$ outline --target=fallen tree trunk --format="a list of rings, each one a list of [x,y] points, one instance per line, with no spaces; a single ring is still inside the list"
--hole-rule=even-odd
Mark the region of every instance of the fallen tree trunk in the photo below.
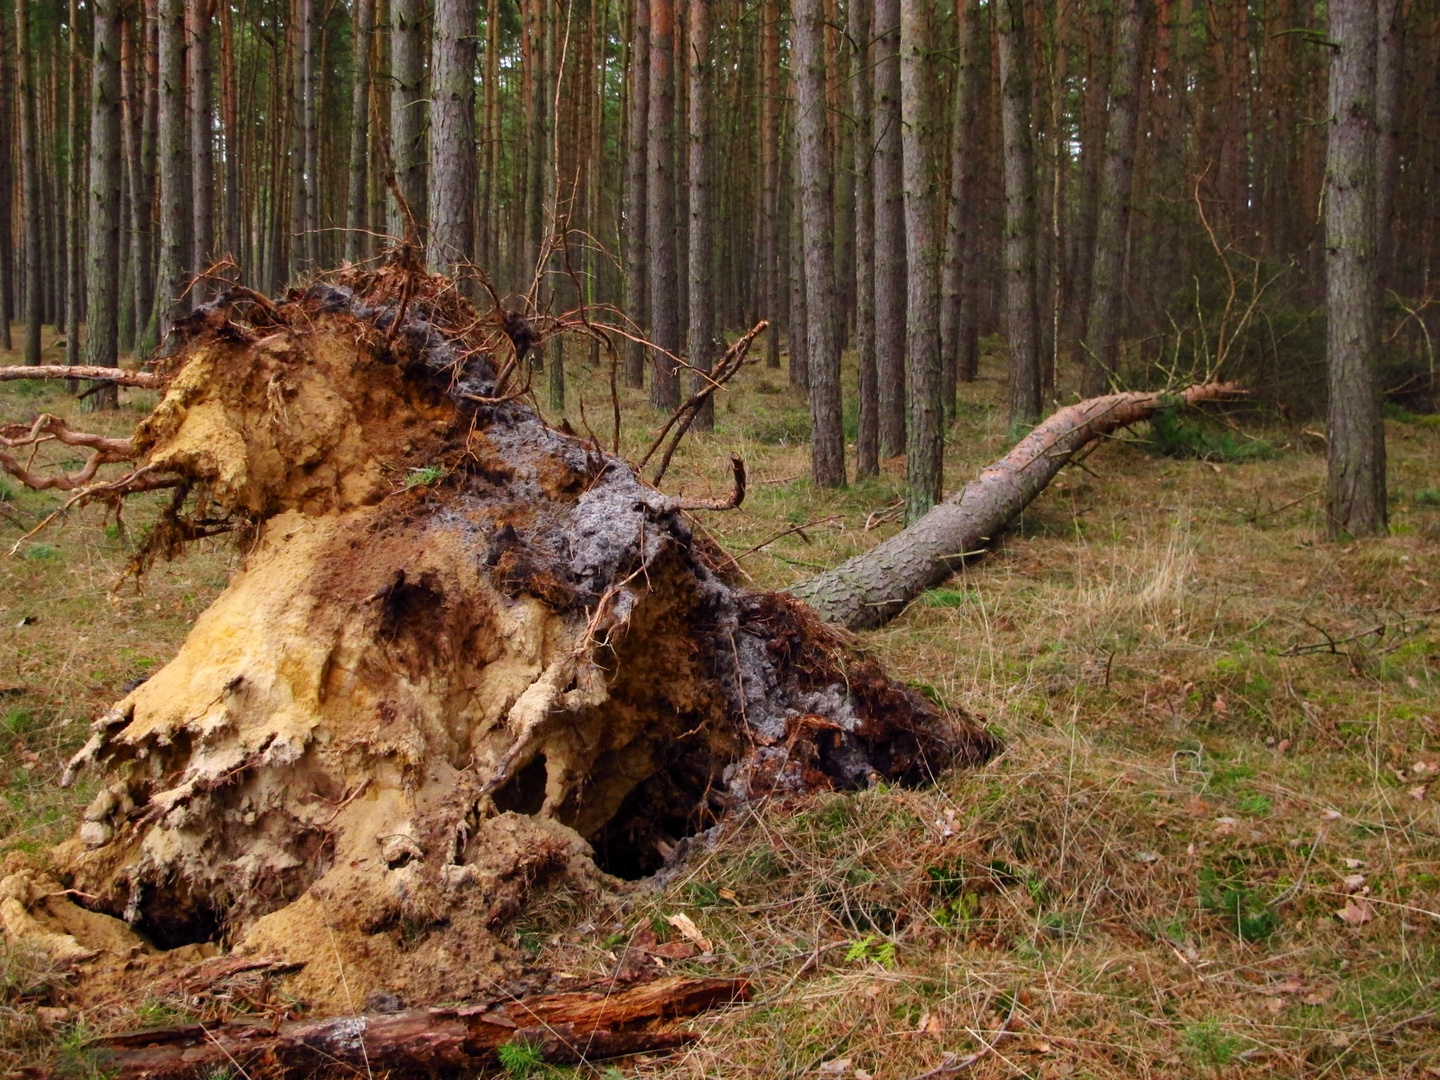
[[[19,366],[0,366],[0,381],[32,379],[57,379],[98,381],[146,389],[163,389],[167,381],[163,375],[147,371],[78,365],[23,365]]]
[[[1075,453],[1094,440],[1147,419],[1159,410],[1182,403],[1192,405],[1226,399],[1242,392],[1233,384],[1210,383],[1190,387],[1181,394],[1125,393],[1094,398],[1060,409],[1029,433],[1010,453],[981,472],[979,476],[902,532],[831,570],[825,571],[789,590],[827,621],[853,630],[878,627],[892,619],[918,595],[940,583],[961,567],[965,558],[977,554],[1038,495]]]
[[[570,1064],[671,1049],[693,1042],[697,1036],[664,1022],[748,999],[749,987],[743,978],[674,979],[619,990],[571,992],[515,999],[314,1020],[287,1021],[272,1025],[254,1021],[212,1025],[190,1024],[105,1037],[89,1044],[97,1053],[96,1063],[111,1080],[183,1080],[224,1068],[246,1077],[257,1067],[269,1076],[277,1068],[330,1071],[383,1070],[409,1074],[489,1067],[500,1064],[499,1048],[516,1042],[530,1045],[547,1064]]]

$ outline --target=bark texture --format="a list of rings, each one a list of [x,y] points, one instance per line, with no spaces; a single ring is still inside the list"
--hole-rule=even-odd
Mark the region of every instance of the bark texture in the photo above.
[[[650,20],[650,0],[634,0],[634,18],[631,42],[631,73],[629,81],[625,249],[626,271],[624,295],[627,315],[641,329],[649,326],[648,178],[649,174],[648,149]],[[643,386],[646,350],[638,340],[625,343],[625,384],[635,389]]]
[[[34,59],[30,28],[30,3],[16,4],[15,14],[20,126],[20,159],[22,182],[24,243],[24,306],[25,330],[23,357],[26,364],[39,365],[41,350],[41,329],[44,317],[44,297],[41,283],[44,270],[40,172]]]
[[[875,73],[875,155],[874,178],[875,202],[875,258],[876,356],[878,387],[880,455],[890,457],[905,450],[905,377],[907,280],[903,166],[901,140],[900,0],[874,0]]]
[[[121,0],[93,0],[94,31],[86,276],[88,299],[88,316],[84,355],[85,364],[97,367],[115,367],[118,355],[117,340],[120,294],[121,184],[121,111],[120,88]],[[93,401],[92,409],[112,407],[118,402],[113,384],[97,389],[83,404]]]
[[[475,130],[474,126],[475,0],[436,0],[432,33],[430,166],[427,265],[432,272],[453,274],[456,264],[470,261],[473,255]]]
[[[416,240],[424,242],[425,217],[427,206],[427,101],[425,91],[425,41],[423,24],[426,14],[426,0],[392,0],[391,50],[393,86],[391,97],[391,137],[396,178],[420,233]],[[397,206],[390,228],[392,235],[404,238],[406,224]]]
[[[944,425],[937,274],[940,260],[930,159],[931,115],[927,68],[930,35],[924,0],[901,0],[901,53],[903,137],[904,208],[908,251],[906,381],[909,405],[906,450],[906,520],[911,523],[923,517],[941,498],[943,471]]]
[[[761,284],[765,316],[770,320],[770,328],[766,335],[766,365],[772,369],[780,368],[780,347],[781,313],[784,303],[784,279],[780,266],[781,194],[780,148],[779,141],[780,90],[779,25],[780,17],[778,0],[761,0],[761,106],[760,110],[761,202],[762,211],[761,234],[762,271]]]
[[[359,263],[366,257],[370,246],[368,212],[369,115],[370,110],[372,38],[376,0],[358,0],[355,4],[355,75],[352,87],[347,199],[345,259],[352,263]]]
[[[688,304],[689,308],[687,353],[690,364],[698,370],[691,377],[690,394],[698,393],[705,386],[704,374],[711,370],[715,356],[714,226],[710,144],[712,67],[709,46],[711,13],[710,0],[688,0],[689,69],[689,157]],[[709,396],[696,414],[693,425],[696,430],[707,431],[714,429],[714,395]]]
[[[945,381],[942,395],[947,413],[954,413],[957,381],[973,381],[978,373],[978,284],[976,231],[979,218],[977,204],[980,155],[975,144],[977,107],[982,61],[988,61],[988,39],[981,36],[979,5],[975,0],[964,0],[959,9],[958,45],[959,55],[952,114],[950,199],[947,211],[945,252],[941,297],[941,351]]]
[[[190,115],[190,137],[193,222],[191,268],[196,277],[195,292],[197,300],[203,300],[213,293],[213,283],[198,278],[214,261],[215,239],[214,98],[211,42],[216,0],[190,0],[190,14],[193,25],[187,54],[191,102]]]
[[[1007,456],[983,470],[978,477],[904,531],[834,569],[826,571],[790,590],[826,620],[854,630],[883,625],[902,611],[909,602],[959,569],[966,557],[979,554],[1081,448],[1094,439],[1149,418],[1157,411],[1181,402],[1192,405],[1233,396],[1237,388],[1223,384],[1208,384],[1187,389],[1178,399],[1155,393],[1127,393],[1092,399],[1061,409],[1028,434]]]
[[[175,320],[190,310],[186,291],[189,260],[185,244],[186,232],[185,222],[190,203],[186,167],[184,37],[184,0],[158,0],[158,74],[159,92],[157,133],[161,199],[160,220],[161,233],[155,302],[156,340],[165,341]]]
[[[1378,31],[1375,0],[1331,0],[1329,37],[1336,44],[1331,62],[1330,93],[1331,117],[1327,159],[1328,189],[1326,204],[1327,359],[1329,372],[1327,530],[1331,537],[1377,535],[1387,532],[1385,437],[1377,381],[1380,340],[1380,302],[1376,237],[1376,68]]]
[[[1149,0],[1124,0],[1116,21],[1115,62],[1110,88],[1109,124],[1099,198],[1096,237],[1090,281],[1092,299],[1085,325],[1087,341],[1082,390],[1084,397],[1103,394],[1117,369],[1122,326],[1125,263],[1130,219],[1141,81],[1146,50],[1146,10]]]
[[[658,347],[652,351],[651,405],[660,410],[671,411],[680,403],[678,371],[674,358],[682,350],[678,280],[678,256],[676,238],[674,123],[675,118],[674,36],[676,0],[650,0],[651,25],[648,132],[648,219],[650,340]]]
[[[68,189],[65,196],[68,204],[66,245],[72,255],[66,268],[66,302],[65,351],[67,364],[81,363],[81,325],[86,264],[78,257],[83,245],[81,233],[85,220],[85,204],[90,179],[81,163],[87,160],[85,148],[85,109],[81,103],[84,80],[81,75],[82,38],[79,0],[70,0],[68,18],[70,40],[67,105],[67,157]],[[94,15],[87,7],[87,15]]]
[[[843,486],[846,480],[839,372],[839,344],[836,336],[833,181],[827,122],[823,0],[794,0],[794,42],[797,130],[806,315],[806,358],[811,419],[812,481],[818,487]]]
[[[1010,382],[1010,422],[1012,429],[1033,424],[1039,417],[1042,397],[1036,266],[1038,223],[1031,111],[1030,55],[1023,0],[996,0],[1004,148],[1003,165],[1005,208],[1003,264],[1003,299],[1011,359]]]
[[[879,475],[878,391],[876,353],[875,263],[875,200],[873,134],[873,87],[871,30],[874,0],[850,0],[850,36],[855,46],[850,74],[855,128],[853,141],[855,184],[855,346],[857,366],[858,426],[856,445],[856,479]]]

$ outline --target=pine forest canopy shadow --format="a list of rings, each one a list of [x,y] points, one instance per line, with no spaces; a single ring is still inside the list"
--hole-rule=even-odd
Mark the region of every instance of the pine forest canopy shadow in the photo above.
[[[89,437],[50,417],[5,429],[4,466],[21,475],[12,451],[46,437],[90,448],[91,463],[58,482],[77,500],[169,487],[173,497],[131,569],[206,535],[235,530],[248,539],[245,567],[196,623],[177,656],[103,715],[65,775],[99,769],[105,778],[76,835],[45,858],[10,856],[3,888],[6,934],[38,941],[104,986],[135,985],[212,942],[283,965],[289,991],[323,1014],[349,1011],[374,990],[413,1004],[481,997],[498,984],[542,990],[546,980],[498,933],[550,886],[601,894],[682,856],[688,838],[756,800],[891,782],[920,785],[948,767],[981,765],[1000,748],[983,726],[894,681],[840,628],[878,625],[988,542],[1089,441],[1177,403],[1229,397],[1233,386],[1198,386],[1179,396],[1120,393],[1060,410],[966,488],[889,542],[785,594],[747,592],[733,582],[730,559],[691,525],[686,509],[734,505],[743,495],[743,466],[730,500],[688,500],[662,494],[596,440],[551,428],[527,402],[521,375],[534,328],[495,306],[481,317],[446,278],[426,275],[404,246],[375,272],[348,268],[274,302],[239,288],[200,308],[176,328],[177,349],[151,372],[110,372],[115,379],[164,387],[164,398],[128,440]],[[120,479],[97,479],[100,464],[129,463]]]

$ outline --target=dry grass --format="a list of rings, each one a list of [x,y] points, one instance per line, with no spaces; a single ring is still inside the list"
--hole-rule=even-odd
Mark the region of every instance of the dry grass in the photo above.
[[[1392,538],[1343,546],[1324,542],[1317,510],[1325,463],[1293,431],[1265,430],[1279,457],[1235,466],[1161,458],[1137,444],[1110,444],[1054,484],[995,551],[867,640],[890,668],[945,702],[985,716],[1009,747],[991,766],[920,791],[885,789],[758,810],[710,839],[670,881],[619,911],[578,909],[561,895],[516,932],[555,969],[605,978],[640,925],[674,936],[665,916],[685,910],[717,945],[714,961],[682,961],[677,968],[750,972],[755,1003],[697,1021],[706,1035],[688,1054],[624,1066],[628,1074],[702,1077],[829,1076],[902,1080],[981,1051],[964,1075],[1058,1077],[1210,1076],[1421,1077],[1440,1075],[1440,783],[1440,483],[1440,429],[1425,421],[1390,422]],[[0,847],[41,847],[68,832],[86,795],[54,788],[58,767],[94,711],[175,649],[189,622],[222,585],[236,554],[211,547],[108,595],[128,547],[90,510],[43,538],[49,555],[0,561],[6,729],[0,732]],[[791,525],[818,522],[743,559],[758,587],[780,587],[865,548],[899,526],[864,529],[868,517],[900,497],[902,468],[837,493],[809,486],[804,406],[778,373],[755,367],[719,403],[717,433],[687,439],[665,487],[713,494],[728,490],[727,451],[746,458],[752,491],[742,510],[703,522],[736,555]],[[947,449],[947,482],[954,487],[1006,446],[998,360],[988,356],[984,380],[968,388]],[[9,975],[24,959],[0,958],[0,1046],[44,1046],[35,1004],[64,1004],[63,987]],[[577,389],[593,426],[609,413],[605,373],[571,365],[571,422],[580,428]],[[57,393],[0,387],[5,419],[68,407]],[[626,447],[642,446],[653,421],[638,395],[626,394]],[[18,492],[7,504],[33,523],[48,498]],[[104,420],[118,431],[140,414],[126,409]],[[135,530],[154,507],[131,510]],[[20,1058],[0,1049],[0,1072]]]

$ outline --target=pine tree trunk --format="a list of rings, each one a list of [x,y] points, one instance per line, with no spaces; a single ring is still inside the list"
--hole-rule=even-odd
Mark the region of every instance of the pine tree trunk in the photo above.
[[[879,464],[875,307],[875,200],[873,142],[873,89],[871,33],[874,0],[849,0],[850,37],[855,46],[851,71],[852,107],[854,115],[855,227],[855,344],[857,361],[858,425],[856,448],[856,480],[878,475]]]
[[[87,264],[86,268],[88,309],[85,364],[98,367],[117,366],[117,334],[120,297],[119,282],[121,167],[121,109],[120,92],[121,0],[91,0],[94,17],[93,88],[91,113]],[[87,412],[118,406],[117,387],[112,383],[92,393],[81,404]]]
[[[474,104],[475,36],[475,0],[436,0],[432,36],[431,84],[430,203],[427,262],[432,272],[453,274],[456,264],[469,262],[473,255],[473,163],[475,159]]]
[[[426,0],[394,0],[392,7],[392,30],[391,34],[393,86],[391,101],[391,136],[397,181],[421,234],[417,239],[423,243],[427,203],[426,150],[425,46],[423,20],[426,14]],[[396,237],[404,237],[406,224],[397,206],[390,230]]]
[[[190,120],[191,179],[193,191],[193,212],[191,270],[195,277],[194,294],[197,301],[202,301],[214,292],[214,284],[199,277],[214,262],[215,248],[214,102],[212,82],[211,39],[215,0],[191,0],[192,31],[188,56],[191,103]]]
[[[67,138],[61,88],[63,66],[58,41],[46,43],[42,64],[49,72],[49,93],[41,103],[39,115],[41,147],[55,149],[42,155],[42,199],[45,212],[47,285],[46,313],[58,336],[66,331],[70,275],[69,202],[68,163],[59,151]]]
[[[978,359],[973,306],[974,285],[967,280],[973,273],[977,150],[974,144],[977,90],[981,43],[978,34],[978,5],[972,0],[963,0],[958,13],[958,68],[955,79],[951,134],[951,173],[941,296],[940,334],[943,377],[942,398],[948,415],[954,415],[958,379],[973,380]],[[967,288],[972,302],[967,313]]]
[[[154,222],[158,210],[163,213],[163,197],[157,208],[158,153],[158,126],[160,91],[159,68],[159,22],[157,0],[144,0],[143,35],[137,25],[137,45],[140,55],[137,73],[144,71],[142,113],[140,117],[139,182],[133,207],[138,219],[134,226],[133,242],[137,245],[135,295],[137,334],[136,351],[139,356],[149,356],[159,343],[159,313],[156,299],[160,257],[157,231]]]
[[[229,3],[220,3],[221,49],[221,117],[225,142],[222,251],[238,264],[235,280],[242,281],[253,275],[253,268],[247,265],[241,229],[242,206],[241,175],[242,139],[238,98],[239,94],[232,9]]]
[[[161,239],[155,303],[158,314],[157,340],[164,341],[176,319],[188,312],[190,304],[185,291],[189,258],[185,246],[185,223],[191,194],[185,181],[185,161],[184,0],[159,0],[159,88],[158,149],[161,197]]]
[[[316,177],[310,168],[310,151],[314,136],[313,86],[312,82],[315,20],[314,0],[295,0],[295,18],[292,90],[292,112],[294,119],[292,134],[292,190],[290,214],[291,275],[297,278],[318,268],[310,258],[311,238],[316,226],[314,215]],[[423,206],[414,211],[423,217]]]
[[[15,270],[12,223],[14,202],[13,179],[13,155],[9,148],[15,145],[13,114],[13,86],[11,76],[11,40],[6,17],[0,12],[0,147],[6,148],[0,155],[0,222],[0,347],[7,351],[13,349],[11,318],[14,312]]]
[[[1110,46],[1113,35],[1110,31],[1109,14],[1098,10],[1085,24],[1087,55],[1085,76],[1087,89],[1080,119],[1080,155],[1078,203],[1071,233],[1073,248],[1070,289],[1072,302],[1071,359],[1079,364],[1083,373],[1087,363],[1085,350],[1088,339],[1088,318],[1092,300],[1091,281],[1099,204],[1099,191],[1104,162],[1110,80]],[[1168,105],[1168,95],[1163,87],[1153,98],[1158,109]]]
[[[648,195],[648,147],[650,64],[650,0],[634,0],[629,79],[629,115],[628,119],[625,253],[626,269],[624,301],[626,315],[640,328],[648,327],[649,252],[647,243]],[[625,379],[627,387],[643,387],[646,350],[638,341],[628,341],[625,346]]]
[[[798,148],[792,138],[788,150],[788,213],[789,315],[787,320],[789,333],[790,359],[788,374],[790,387],[809,393],[809,320],[807,290],[800,166]],[[789,132],[794,135],[796,126],[792,119]],[[792,104],[790,112],[793,119],[796,111]]]
[[[674,80],[673,65],[675,0],[651,0],[650,93],[648,124],[649,165],[647,182],[649,206],[647,236],[649,251],[650,339],[658,348],[654,351],[650,402],[656,409],[668,411],[679,405],[679,384],[674,361],[664,353],[678,354],[681,349],[675,225]]]
[[[44,318],[45,272],[43,253],[43,229],[35,64],[30,27],[30,3],[22,2],[16,5],[16,44],[19,78],[18,92],[21,127],[20,149],[24,224],[24,256],[25,262],[24,289],[25,333],[23,356],[25,365],[40,364],[42,322]]]
[[[715,350],[715,309],[713,192],[710,159],[711,119],[710,0],[688,0],[689,32],[689,139],[688,360],[699,371],[692,375],[690,393],[701,391],[706,383],[700,373],[711,371]],[[709,397],[691,425],[702,432],[714,428],[714,396]]]
[[[128,50],[122,62],[121,79],[123,146],[129,189],[126,207],[129,213],[129,261],[131,269],[131,289],[122,293],[121,302],[129,308],[136,335],[135,350],[142,355],[146,342],[144,335],[153,297],[154,268],[151,256],[151,227],[153,175],[145,171],[143,149],[147,92],[142,75],[148,37],[143,9],[134,9],[134,14],[123,24],[124,43]]]
[[[901,142],[901,77],[899,51],[900,0],[874,0],[875,67],[875,153],[874,176],[875,206],[875,327],[879,414],[878,418],[880,454],[888,458],[902,453],[906,447],[905,382],[907,280],[903,166]]]
[[[1146,53],[1146,0],[1124,0],[1116,16],[1115,63],[1110,87],[1109,124],[1102,178],[1098,199],[1098,216],[1091,279],[1091,301],[1086,323],[1086,344],[1082,396],[1096,396],[1104,392],[1117,371],[1122,326],[1126,254],[1131,210],[1136,138],[1143,66]]]
[[[1336,44],[1330,62],[1330,127],[1327,158],[1328,188],[1326,203],[1327,350],[1329,373],[1329,472],[1326,507],[1327,529],[1331,538],[1384,534],[1387,530],[1385,444],[1376,373],[1380,343],[1380,316],[1376,253],[1376,73],[1377,39],[1376,0],[1329,0],[1329,39]]]
[[[1382,289],[1386,286],[1393,255],[1392,221],[1399,164],[1402,115],[1400,93],[1404,64],[1404,41],[1405,19],[1400,0],[1377,0],[1378,45],[1376,78],[1377,178],[1376,207],[1377,233],[1377,278]]]
[[[499,0],[488,0],[486,19],[486,43],[483,109],[484,141],[481,152],[484,162],[481,191],[482,208],[479,224],[482,247],[478,254],[482,266],[493,275],[500,265],[500,217],[499,210],[500,144],[499,91],[500,9]]]
[[[901,0],[900,24],[902,89],[904,202],[908,255],[906,381],[908,393],[906,521],[913,522],[924,516],[942,497],[944,426],[937,273],[939,261],[933,186],[930,167],[931,113],[926,74],[930,35],[924,0]]]
[[[839,347],[836,339],[833,181],[827,121],[826,70],[823,0],[793,0],[793,53],[796,93],[798,153],[807,325],[807,368],[812,430],[812,482],[819,487],[843,486],[846,480],[839,380]]]
[[[369,157],[369,116],[371,39],[374,23],[374,0],[356,0],[354,44],[355,71],[351,97],[351,120],[349,150],[345,260],[352,263],[364,261],[369,249],[367,168]]]
[[[66,362],[72,366],[82,362],[80,330],[85,269],[80,261],[81,233],[85,218],[86,183],[84,122],[86,111],[83,104],[82,49],[78,0],[70,0],[68,16],[70,36],[67,106],[68,182],[67,248],[72,255],[66,268],[66,306]],[[73,390],[77,384],[67,383]]]
[[[779,116],[780,112],[780,12],[778,0],[764,0],[761,7],[760,50],[760,102],[761,211],[760,230],[761,270],[764,316],[772,321],[766,336],[766,367],[772,369],[780,368],[781,309],[784,305],[783,288],[786,276],[780,264],[781,196],[782,178],[780,170]]]
[[[1022,0],[997,0],[1000,74],[1004,141],[1005,232],[1003,277],[1005,315],[1011,355],[1009,423],[1013,429],[1033,424],[1039,417],[1041,405],[1041,381],[1036,268],[1037,214],[1031,115],[1030,59]]]

